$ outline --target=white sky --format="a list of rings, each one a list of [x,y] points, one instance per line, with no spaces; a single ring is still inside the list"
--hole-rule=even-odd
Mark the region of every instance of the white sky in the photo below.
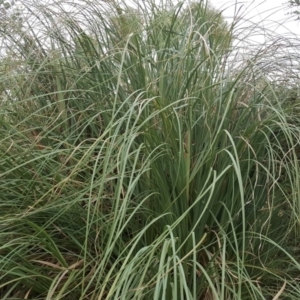
[[[283,35],[287,38],[295,39],[300,37],[300,21],[296,21],[296,15],[287,14],[292,10],[287,7],[288,0],[208,0],[217,10],[222,10],[224,16],[228,22],[232,22],[234,16],[239,16],[242,20],[239,21],[239,27],[249,30],[249,28],[255,26],[260,28],[256,29],[257,34],[252,36],[252,40],[259,42],[264,42],[266,33],[266,30],[273,33]]]

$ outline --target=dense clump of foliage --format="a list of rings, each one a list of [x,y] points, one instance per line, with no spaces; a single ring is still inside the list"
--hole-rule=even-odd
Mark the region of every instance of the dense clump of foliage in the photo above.
[[[24,1],[23,13],[28,10],[29,15],[11,19],[13,26],[2,27],[1,38],[3,47],[0,84],[1,99],[0,114],[0,299],[286,299],[298,299],[300,293],[299,237],[300,190],[299,155],[299,106],[297,90],[291,83],[280,84],[261,68],[261,61],[273,51],[274,44],[239,60],[235,29],[227,24],[219,13],[204,2],[172,4],[162,2],[158,5],[150,1],[138,1],[134,8],[111,1],[83,1],[72,8],[61,1],[47,7]],[[272,62],[266,66],[273,70]]]

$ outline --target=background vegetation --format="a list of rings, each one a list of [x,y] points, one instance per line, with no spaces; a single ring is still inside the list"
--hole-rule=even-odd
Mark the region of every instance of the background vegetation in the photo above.
[[[299,15],[300,11],[299,12],[300,2],[299,0],[290,0],[289,3],[290,8],[295,9],[291,12],[294,13],[292,14]],[[299,19],[299,16],[298,17]]]
[[[0,119],[0,299],[268,299],[300,299],[299,234],[300,198],[299,145],[299,83],[296,77],[300,48],[287,48],[283,37],[245,53],[236,22],[231,26],[227,24],[220,13],[202,1],[176,4],[166,1],[156,4],[150,1],[139,1],[133,6],[113,1],[83,1],[71,7],[61,0],[45,6],[36,1],[22,1],[22,7],[7,5],[1,14]]]

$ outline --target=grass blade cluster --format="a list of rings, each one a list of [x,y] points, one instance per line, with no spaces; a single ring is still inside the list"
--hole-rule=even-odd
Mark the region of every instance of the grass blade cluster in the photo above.
[[[298,299],[300,293],[299,274],[299,220],[300,212],[299,191],[299,107],[297,91],[293,86],[263,75],[257,63],[273,48],[260,49],[241,63],[234,62],[239,49],[234,47],[235,29],[225,22],[222,15],[205,2],[170,4],[167,0],[158,4],[149,0],[131,7],[126,2],[119,4],[115,1],[83,1],[70,7],[65,1],[57,1],[46,7],[32,1],[23,1],[24,16],[29,13],[28,19],[16,17],[9,21],[16,26],[4,26],[0,33],[3,49],[0,65],[0,123],[0,299],[282,299]]]

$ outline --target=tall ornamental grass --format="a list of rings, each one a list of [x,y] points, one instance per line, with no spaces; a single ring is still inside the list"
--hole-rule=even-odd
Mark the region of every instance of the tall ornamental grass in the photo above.
[[[287,65],[274,73],[275,62],[268,63],[262,72],[261,63],[273,53],[274,45],[262,47],[246,56],[240,56],[235,25],[228,25],[220,13],[204,2],[172,4],[168,1],[138,1],[130,7],[126,2],[108,1],[80,1],[71,5],[63,1],[52,2],[47,6],[29,0],[22,2],[21,14],[14,5],[8,10],[1,30],[0,123],[0,299],[155,299],[162,300],[179,299],[299,299],[300,292],[299,233],[300,202],[299,143],[299,103],[296,86],[275,79],[292,68]],[[286,50],[277,46],[277,55]],[[295,48],[294,58],[300,53]]]

